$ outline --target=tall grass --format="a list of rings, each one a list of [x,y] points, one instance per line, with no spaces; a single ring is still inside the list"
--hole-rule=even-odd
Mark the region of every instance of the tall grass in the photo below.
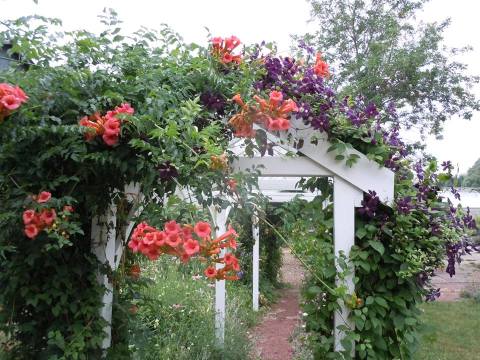
[[[251,290],[242,284],[228,283],[227,288],[227,313],[225,345],[223,350],[216,346],[214,323],[214,300],[215,290],[211,283],[201,276],[203,267],[193,264],[185,268],[170,259],[162,259],[157,262],[148,264],[143,276],[149,277],[152,281],[151,286],[145,288],[139,296],[144,299],[139,307],[129,330],[130,334],[129,347],[134,354],[134,358],[143,359],[174,359],[178,360],[227,359],[247,359],[250,351],[250,345],[246,334],[248,326],[254,323],[255,316],[251,309]]]

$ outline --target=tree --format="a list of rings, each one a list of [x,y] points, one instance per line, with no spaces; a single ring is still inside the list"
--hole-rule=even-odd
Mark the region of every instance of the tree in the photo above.
[[[416,126],[435,134],[440,134],[443,122],[455,115],[469,120],[472,116],[472,112],[480,109],[480,102],[470,90],[471,86],[480,79],[466,74],[466,65],[453,60],[454,56],[469,51],[471,47],[455,48],[447,48],[443,43],[443,33],[450,23],[449,19],[439,23],[424,23],[416,21],[415,16],[427,0],[309,0],[312,7],[312,20],[318,22],[319,30],[314,34],[293,37],[320,49],[335,70],[331,81],[338,90],[348,95],[361,95],[379,105],[384,105],[392,101],[397,105],[400,122],[407,127]]]
[[[468,187],[480,187],[480,157],[474,164],[467,172],[467,173],[464,178],[463,182],[463,186]]]

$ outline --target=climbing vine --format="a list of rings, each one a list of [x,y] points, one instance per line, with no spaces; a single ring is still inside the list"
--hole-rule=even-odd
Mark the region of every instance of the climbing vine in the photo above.
[[[335,288],[331,232],[331,205],[322,206],[331,196],[327,183],[312,179],[303,184],[310,189],[321,189],[323,197],[311,204],[290,205],[312,215],[301,219],[291,207],[282,210],[299,253],[312,268],[312,280],[305,292],[307,320],[316,354],[330,358],[349,357],[349,340],[354,340],[359,358],[408,358],[413,350],[419,303],[422,296],[435,297],[425,289],[434,269],[439,266],[446,249],[449,260],[447,271],[453,276],[455,262],[463,251],[472,250],[463,236],[464,228],[476,226],[468,212],[440,203],[437,180],[450,177],[451,165],[445,162],[442,175],[435,160],[413,160],[413,149],[400,139],[394,103],[382,110],[360,98],[340,97],[328,86],[330,71],[322,56],[306,46],[303,60],[278,57],[273,45],[240,46],[240,39],[212,37],[206,47],[186,43],[168,27],[158,32],[143,30],[124,38],[113,13],[102,16],[105,29],[99,36],[83,31],[51,33],[58,22],[38,17],[6,22],[0,36],[0,43],[10,42],[12,52],[22,54],[26,71],[14,67],[0,73],[0,223],[3,230],[0,236],[0,330],[8,338],[4,351],[12,358],[99,358],[105,323],[99,312],[105,288],[97,283],[97,272],[106,273],[131,314],[137,310],[121,287],[126,283],[125,276],[136,280],[142,276],[136,251],[153,260],[166,253],[187,262],[193,257],[208,263],[204,273],[210,279],[238,279],[242,259],[233,254],[238,244],[233,229],[213,237],[204,216],[206,206],[235,207],[248,215],[261,214],[261,200],[251,196],[260,168],[246,174],[233,174],[229,163],[235,156],[228,145],[233,136],[242,139],[246,154],[272,154],[276,144],[269,141],[266,132],[287,132],[294,116],[332,143],[330,150],[336,159],[354,167],[359,156],[350,150],[355,148],[380,165],[396,171],[396,198],[391,207],[381,203],[373,191],[366,194],[356,220],[356,244],[350,255],[356,270],[356,294],[348,294],[344,287]],[[113,203],[118,209],[116,228],[124,228],[130,220],[138,223],[131,237],[122,243],[132,251],[125,251],[120,271],[114,272],[91,253],[92,219],[104,214]],[[356,329],[348,329],[344,353],[333,353],[331,316],[338,307],[338,299],[350,305]],[[185,189],[190,199],[189,217],[182,213],[175,219],[154,219],[176,192]],[[141,184],[144,210],[133,219],[126,218],[130,210],[124,188],[131,183]],[[279,230],[263,216],[264,222],[280,237]],[[122,318],[114,313],[114,323],[122,329]],[[347,272],[347,258],[337,259]],[[303,139],[293,139],[301,152]],[[122,342],[122,336],[114,333],[114,341]],[[220,250],[228,248],[230,252],[220,256]],[[217,271],[216,263],[226,266]]]

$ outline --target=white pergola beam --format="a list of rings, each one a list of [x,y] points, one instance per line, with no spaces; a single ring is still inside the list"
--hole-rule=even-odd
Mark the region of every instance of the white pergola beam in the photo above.
[[[333,173],[315,162],[306,157],[266,157],[255,157],[251,158],[247,157],[241,157],[233,162],[232,166],[234,171],[246,171],[261,166],[260,171],[262,176],[296,177],[309,176],[313,177],[314,176],[332,176]]]
[[[355,239],[355,207],[360,205],[360,203],[363,198],[363,192],[349,183],[338,177],[334,177],[334,250],[336,259],[343,254],[346,256],[347,261]],[[335,351],[343,351],[344,347],[341,343],[345,336],[344,332],[340,331],[337,327],[345,325],[354,330],[354,323],[349,319],[350,311],[343,301],[340,304],[340,311],[335,312],[334,317],[335,345]],[[350,266],[349,272],[345,277],[341,278],[337,276],[336,282],[337,286],[346,285],[348,294],[353,294],[355,290],[354,281],[354,267]],[[337,261],[336,265],[338,273],[343,272]]]
[[[388,169],[369,159],[365,155],[354,149],[347,150],[347,154],[356,154],[358,158],[357,162],[351,167],[347,166],[344,160],[336,160],[334,153],[327,151],[332,144],[328,140],[325,135],[305,125],[302,120],[292,118],[291,123],[292,127],[289,131],[280,133],[279,137],[267,132],[267,137],[273,141],[279,146],[289,151],[294,150],[293,143],[294,140],[303,139],[303,146],[298,151],[305,155],[309,159],[318,164],[328,171],[350,183],[362,191],[375,190],[381,201],[387,204],[394,200],[394,173]],[[315,143],[311,142],[316,139]]]
[[[116,206],[112,203],[104,216],[98,216],[92,219],[91,233],[92,251],[95,255],[100,263],[108,265],[112,270],[115,266],[116,240]],[[109,280],[107,275],[99,272],[97,275],[98,282],[105,287],[105,291],[102,297],[103,306],[100,310],[100,314],[108,324],[104,327],[105,336],[102,342],[102,349],[108,349],[111,345],[112,304],[113,302],[113,285]]]
[[[254,215],[252,218],[252,231],[254,242],[253,250],[252,269],[252,296],[253,310],[258,312],[259,308],[259,281],[260,259],[260,255],[259,240],[260,242],[259,233],[259,221],[258,217]]]
[[[225,280],[217,280],[215,283],[215,331],[217,346],[223,348],[225,341],[225,331],[226,309],[226,293]],[[231,207],[227,207],[226,209],[220,209],[216,206],[212,205],[209,209],[214,223],[214,231],[216,236],[223,234],[227,231],[227,223],[228,217]],[[217,270],[221,269],[225,265],[217,263],[216,268]],[[221,252],[220,256],[223,257],[225,254],[225,247]]]

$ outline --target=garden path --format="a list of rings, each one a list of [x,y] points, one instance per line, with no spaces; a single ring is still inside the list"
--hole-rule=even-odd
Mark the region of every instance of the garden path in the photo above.
[[[432,280],[432,283],[435,288],[440,288],[441,293],[439,301],[454,301],[459,299],[463,296],[470,294],[472,295],[480,293],[480,253],[474,253],[471,255],[466,255],[462,257],[462,263],[456,266],[456,275],[451,278],[445,271],[445,268],[435,272],[435,275]]]
[[[300,320],[300,311],[299,304],[300,292],[303,276],[303,269],[300,263],[288,250],[283,250],[283,262],[281,270],[283,281],[288,284],[287,288],[281,290],[281,296],[278,302],[268,311],[259,325],[254,329],[251,337],[254,344],[254,355],[256,359],[267,360],[291,360],[293,353],[292,343],[290,343],[291,337]]]

